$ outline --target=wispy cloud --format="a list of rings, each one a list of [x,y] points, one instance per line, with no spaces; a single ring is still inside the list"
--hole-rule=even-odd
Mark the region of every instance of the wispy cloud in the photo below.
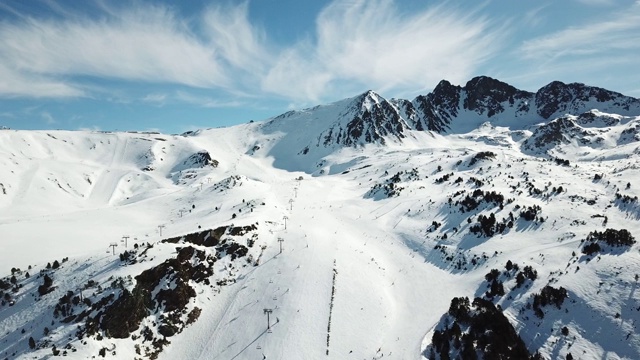
[[[523,23],[532,27],[535,27],[539,25],[544,21],[545,17],[541,14],[543,10],[549,6],[549,4],[544,4],[546,5],[539,6],[530,10],[526,12],[522,18],[522,23]]]
[[[317,19],[315,37],[299,43],[281,52],[276,62],[264,79],[263,86],[265,90],[295,98],[317,99],[330,92],[336,91],[344,81],[354,82],[381,90],[403,88],[422,89],[445,77],[457,82],[465,79],[476,70],[479,65],[495,54],[501,37],[499,29],[477,13],[466,13],[443,6],[432,7],[411,14],[401,13],[392,0],[356,0],[352,1],[335,1],[323,10]]]
[[[155,104],[160,105],[164,105],[167,98],[167,94],[161,93],[154,93],[146,95],[142,100],[143,102]]]
[[[609,6],[614,4],[615,2],[615,0],[575,0],[583,4],[593,6]]]
[[[29,72],[21,71],[13,67],[7,66],[9,62],[5,57],[0,56],[0,96],[7,97],[20,97],[24,96],[40,98],[41,97],[56,97],[63,98],[84,96],[85,93],[82,87],[67,83],[55,77]]]
[[[220,64],[216,50],[195,36],[191,30],[167,8],[145,4],[128,8],[114,9],[99,20],[80,16],[45,19],[29,17],[11,22],[7,21],[0,23],[0,58],[5,72],[13,72],[17,80],[28,79],[32,80],[27,88],[15,90],[0,87],[0,93],[7,94],[61,97],[68,96],[81,96],[84,90],[70,79],[77,76],[87,76],[134,81],[174,83],[197,87],[226,86],[229,82]]]
[[[268,48],[266,32],[258,26],[251,23],[248,17],[248,2],[235,6],[212,6],[205,11],[203,18],[204,35],[211,46],[217,50],[224,61],[231,66],[255,74],[260,74],[271,61],[271,54]]]
[[[617,13],[608,19],[597,22],[592,21],[582,26],[571,27],[551,34],[525,41],[519,49],[522,57],[526,59],[556,59],[569,56],[581,55],[580,56],[605,53],[615,50],[636,49],[640,48],[640,3],[637,2],[621,13]]]
[[[175,97],[176,100],[201,107],[210,108],[234,107],[241,106],[242,102],[235,100],[222,100],[218,99],[208,96],[197,95],[184,91],[177,91]]]
[[[40,115],[42,118],[46,123],[48,125],[56,124],[57,122],[52,115],[48,112],[44,111],[45,112],[41,112]]]
[[[534,91],[539,87],[548,83],[554,80],[584,82],[588,81],[588,85],[601,86],[606,86],[611,77],[618,77],[620,74],[612,74],[612,69],[622,68],[623,69],[638,63],[636,59],[629,57],[579,57],[570,61],[560,61],[547,64],[543,66],[530,66],[527,71],[522,71],[500,74],[500,79],[510,83],[518,84],[527,90]],[[581,69],[589,69],[593,75],[589,79],[585,79]],[[633,95],[623,88],[611,88],[617,91],[622,91],[629,95]],[[629,80],[636,76],[633,73],[628,75]]]
[[[402,12],[392,0],[333,0],[317,17],[315,27],[304,40],[291,44],[273,44],[266,31],[249,19],[248,3],[209,6],[193,18],[186,19],[170,7],[143,2],[135,2],[120,6],[104,2],[95,2],[92,17],[51,1],[46,2],[55,16],[41,18],[3,5],[4,11],[16,15],[0,22],[0,97],[18,96],[37,97],[104,97],[128,82],[173,84],[188,88],[215,89],[231,97],[249,97],[267,93],[298,102],[323,100],[367,87],[378,90],[417,91],[430,87],[443,78],[461,82],[475,73],[480,65],[497,52],[501,37],[501,29],[477,12],[456,9],[448,5],[432,6],[410,14]],[[238,103],[190,95],[185,92],[171,98],[208,107],[231,106]],[[160,94],[150,94],[141,101],[157,104],[170,100]],[[103,91],[95,89],[103,84],[105,79],[115,90]]]

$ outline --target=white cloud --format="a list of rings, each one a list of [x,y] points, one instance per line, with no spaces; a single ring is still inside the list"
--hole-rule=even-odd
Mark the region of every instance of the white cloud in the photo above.
[[[476,70],[479,65],[495,54],[501,39],[500,31],[487,20],[476,13],[465,13],[442,6],[433,7],[411,14],[402,14],[391,0],[357,0],[353,1],[335,1],[325,8],[317,19],[315,39],[303,41],[281,53],[276,63],[264,79],[263,86],[265,90],[295,98],[317,99],[340,88],[345,80],[379,90],[408,89],[420,90],[430,87],[443,78],[458,81],[467,80]]]
[[[526,59],[556,59],[568,56],[602,54],[615,50],[640,49],[640,3],[634,3],[627,11],[616,14],[609,19],[598,22],[590,22],[582,26],[571,27],[551,34],[525,41],[519,49],[522,57]]]
[[[262,81],[262,86],[264,90],[289,98],[300,100],[308,100],[317,101],[323,95],[327,93],[329,83],[338,77],[331,72],[319,57],[309,55],[317,50],[310,47],[308,50],[301,50],[308,47],[300,45],[296,48],[283,51],[280,55],[278,59],[265,76]]]
[[[452,81],[465,81],[478,70],[478,66],[495,54],[502,39],[499,28],[477,13],[437,6],[408,14],[397,8],[393,0],[334,0],[317,16],[314,33],[294,44],[271,44],[265,30],[250,21],[247,1],[239,5],[209,6],[193,19],[184,19],[172,8],[134,1],[123,8],[103,2],[97,2],[98,13],[80,14],[51,1],[50,6],[56,15],[43,18],[22,14],[0,22],[0,96],[57,97],[96,97],[104,98],[104,94],[121,93],[127,99],[126,86],[103,80],[169,84],[222,91],[225,98],[260,96],[265,92],[296,101],[318,101],[370,87],[380,91],[419,91],[430,87],[444,77]],[[142,101],[159,104],[172,99],[209,107],[234,106],[239,102],[191,95],[185,92],[177,95],[148,94]]]
[[[50,125],[58,123],[57,122],[52,115],[48,112],[45,111],[40,113],[41,116],[46,123],[46,124]]]
[[[246,2],[236,6],[212,6],[204,12],[203,23],[204,33],[212,47],[218,50],[222,58],[231,66],[259,75],[270,61],[270,54],[267,48],[267,37],[265,32],[257,26],[251,23],[248,18],[248,5]]]
[[[593,6],[609,6],[614,4],[615,2],[615,0],[575,0],[586,5]]]
[[[8,67],[0,59],[0,95],[7,97],[19,97],[26,96],[39,98],[42,97],[58,97],[62,98],[71,97],[80,97],[86,94],[81,88],[50,76],[17,71]]]
[[[243,104],[239,101],[234,101],[236,100],[228,101],[222,100],[207,96],[195,95],[188,92],[182,91],[177,91],[175,98],[179,101],[201,107],[210,108],[233,107],[241,106]]]
[[[534,27],[539,26],[546,18],[541,12],[549,6],[549,4],[544,4],[546,5],[539,6],[528,11],[524,15],[521,20],[523,24],[530,25],[528,26]]]
[[[33,96],[77,96],[83,92],[65,77],[84,76],[150,82],[166,82],[198,87],[226,86],[230,83],[219,61],[216,49],[198,39],[182,20],[178,19],[166,8],[148,5],[124,9],[116,9],[100,19],[73,17],[62,20],[27,18],[12,22],[0,22],[0,60],[8,70],[16,74],[17,78],[38,80],[22,91],[14,92],[18,95],[30,95],[29,88],[34,87]],[[12,92],[0,86],[0,93],[7,94]]]
[[[151,103],[159,105],[164,105],[165,101],[167,98],[167,94],[159,93],[153,93],[147,95],[143,98],[142,99],[143,102]]]

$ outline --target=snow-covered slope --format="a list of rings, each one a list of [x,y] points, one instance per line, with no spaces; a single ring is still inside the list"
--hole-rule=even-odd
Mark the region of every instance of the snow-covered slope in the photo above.
[[[640,145],[640,120],[636,100],[573,85],[553,85],[571,94],[546,121],[534,95],[485,78],[476,78],[462,88],[443,82],[434,92],[418,100],[387,100],[372,92],[329,105],[288,113],[267,121],[177,135],[127,133],[1,130],[0,137],[0,274],[0,358],[102,358],[219,359],[417,359],[477,356],[484,359],[499,351],[506,358],[540,355],[544,358],[640,358],[640,335],[634,326],[640,319],[640,297],[635,290],[640,273],[638,188]],[[429,108],[441,118],[424,118]]]

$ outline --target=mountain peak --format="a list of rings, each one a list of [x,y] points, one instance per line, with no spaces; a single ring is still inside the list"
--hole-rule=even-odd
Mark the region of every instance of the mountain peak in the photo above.
[[[404,131],[409,128],[395,106],[372,90],[368,90],[357,97],[346,110],[342,112],[334,124],[320,135],[322,145],[326,147],[335,144],[350,146],[359,146],[370,143],[376,143],[385,144],[385,137],[393,137],[400,139],[404,137]]]
[[[522,91],[504,82],[485,76],[480,76],[472,79],[466,84],[464,88],[467,94],[464,104],[465,108],[470,110],[474,110],[480,114],[487,112],[487,116],[490,117],[505,110],[503,103],[508,102],[512,104],[518,99],[523,99],[531,96],[532,94],[528,92]]]
[[[357,97],[356,96],[356,101],[358,106],[363,110],[371,111],[372,107],[386,100],[374,91],[372,90],[368,90]]]
[[[482,75],[483,76],[478,76],[474,77],[467,82],[465,86],[465,88],[473,88],[479,86],[496,86],[509,85],[501,81],[491,77]]]
[[[626,115],[637,114],[640,107],[640,100],[626,96],[620,93],[597,87],[589,86],[582,83],[574,83],[566,84],[560,81],[554,81],[539,89],[535,95],[535,103],[538,109],[538,114],[545,119],[549,119],[555,116],[560,116],[566,113],[577,114],[596,108],[603,111],[622,112]]]
[[[366,97],[379,97],[379,93],[378,95],[374,90],[367,90],[361,94],[361,96]]]

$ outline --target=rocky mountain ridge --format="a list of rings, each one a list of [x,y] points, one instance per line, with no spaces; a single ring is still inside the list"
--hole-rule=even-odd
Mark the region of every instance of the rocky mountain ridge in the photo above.
[[[595,108],[603,112],[624,115],[640,115],[640,100],[620,93],[579,83],[566,84],[559,81],[554,81],[535,92],[521,90],[501,81],[485,76],[480,76],[469,80],[464,86],[454,85],[443,79],[429,94],[421,95],[412,100],[398,99],[387,99],[371,90],[358,96],[328,105],[323,105],[300,111],[291,111],[272,119],[268,124],[272,125],[281,121],[299,122],[302,118],[327,121],[317,138],[300,151],[305,154],[315,147],[349,146],[355,147],[371,143],[384,145],[387,140],[402,141],[410,130],[427,131],[443,134],[467,132],[486,122],[496,125],[509,127],[513,130],[526,129],[536,124],[546,122],[565,115],[579,115]],[[334,115],[327,117],[325,113],[330,107]]]

